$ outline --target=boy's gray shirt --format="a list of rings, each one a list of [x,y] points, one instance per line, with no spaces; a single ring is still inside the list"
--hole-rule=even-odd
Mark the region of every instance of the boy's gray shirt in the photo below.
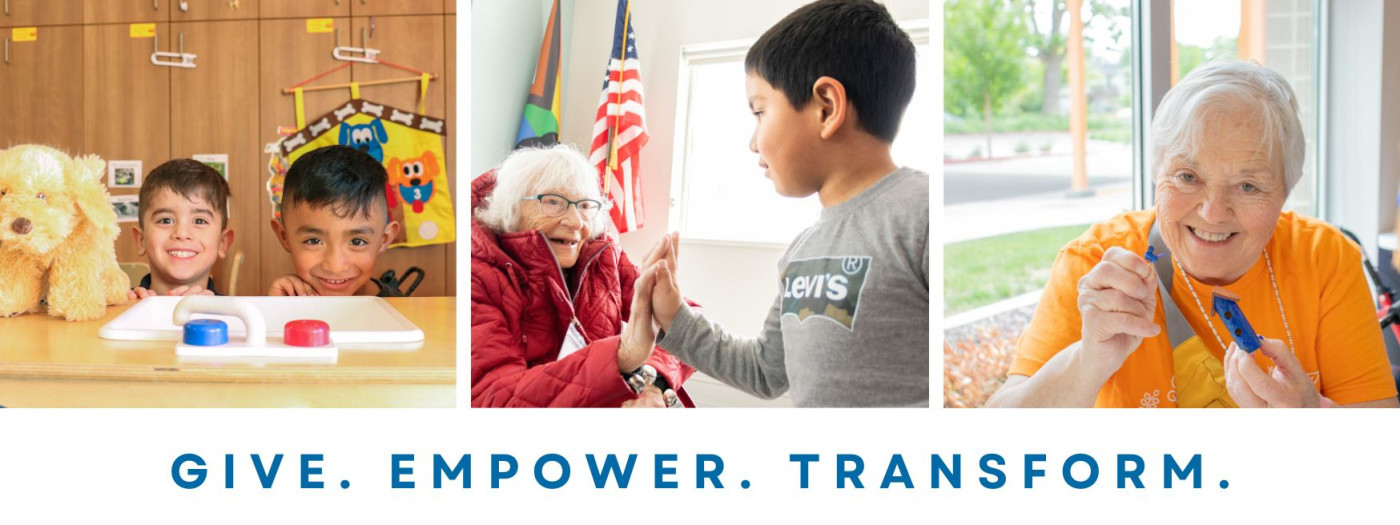
[[[683,305],[658,345],[699,370],[744,391],[763,398],[774,398],[791,389],[796,406],[929,406],[929,281],[928,277],[929,175],[909,168],[899,168],[848,201],[824,210],[817,222],[797,237],[780,260],[779,294],[769,312],[761,335],[757,339],[735,337],[691,308]]]

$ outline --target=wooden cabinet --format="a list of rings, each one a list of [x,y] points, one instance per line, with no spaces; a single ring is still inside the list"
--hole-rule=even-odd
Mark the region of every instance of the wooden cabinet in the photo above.
[[[398,15],[438,14],[444,13],[444,0],[347,0],[351,5],[351,14],[355,17]]]
[[[84,24],[91,24],[132,23],[165,22],[169,20],[170,6],[180,0],[87,0],[84,4]]]
[[[258,0],[185,0],[168,0],[173,2],[170,13],[171,22],[194,21],[223,20],[249,20],[258,18],[260,4]],[[268,0],[275,3],[284,0]]]
[[[446,111],[443,75],[445,71],[445,54],[444,15],[378,17],[372,18],[374,27],[370,32],[370,18],[352,18],[354,34],[359,35],[363,29],[368,36],[365,46],[380,49],[383,60],[413,69],[438,74],[438,80],[432,82],[427,94],[424,113],[433,116],[444,116]],[[380,257],[376,269],[377,274],[392,268],[400,274],[413,265],[424,268],[426,276],[414,294],[424,296],[446,295],[448,291],[448,252],[456,249],[454,244],[388,250]],[[362,88],[362,98],[406,110],[417,111],[420,87],[416,82]],[[356,63],[352,68],[354,80],[361,82],[405,77],[408,73],[388,66]],[[461,191],[455,181],[449,181],[452,192]]]
[[[263,0],[259,6],[260,18],[266,19],[279,18],[343,17],[350,16],[351,3],[358,0]]]
[[[0,27],[17,27],[59,25],[74,25],[83,23],[83,0],[0,0],[4,4],[0,14]]]
[[[85,25],[83,70],[84,153],[97,154],[105,160],[140,160],[145,172],[170,158],[170,68],[153,65],[150,60],[154,38],[131,38],[125,24]],[[120,261],[140,261],[133,238],[128,232],[133,223],[122,223],[122,234],[117,244],[117,256]],[[114,195],[136,195],[138,188],[113,188],[108,191]],[[163,42],[169,42],[171,36],[167,25],[157,25],[157,33]]]
[[[333,58],[331,52],[335,45],[335,33],[308,33],[304,19],[268,20],[260,21],[258,140],[259,145],[277,141],[279,127],[295,129],[297,125],[293,95],[283,95],[282,90],[343,64]],[[274,216],[271,202],[264,187],[259,192],[258,207],[262,232],[256,257],[250,257],[249,265],[258,266],[262,282],[259,294],[264,294],[276,278],[294,272],[290,258],[268,225]],[[305,117],[311,119],[328,112],[341,105],[349,98],[348,91],[314,91],[304,93]],[[320,79],[316,83],[342,83],[351,81],[351,68],[345,68]],[[344,33],[349,31],[350,18],[335,18],[332,23]],[[270,157],[260,153],[259,162],[265,167]],[[265,170],[260,176],[265,183],[268,175]]]
[[[72,153],[83,151],[83,114],[84,92],[83,28],[79,26],[39,27],[35,41],[21,42],[7,41],[8,63],[0,63],[0,116],[0,148],[23,143],[47,144]]]
[[[262,251],[260,241],[268,227],[258,210],[258,203],[266,200],[263,185],[267,178],[255,114],[258,103],[258,22],[254,20],[235,21],[171,23],[171,30],[178,39],[183,34],[186,52],[197,55],[195,69],[170,68],[170,158],[189,158],[201,154],[223,154],[228,156],[228,180],[233,197],[229,205],[229,225],[235,232],[234,243],[228,254],[230,258],[241,250],[249,260],[256,260]],[[258,265],[245,262],[240,268],[238,290],[229,290],[227,280],[229,258],[215,266],[214,277],[221,292],[226,294],[263,295],[267,289],[262,283]]]

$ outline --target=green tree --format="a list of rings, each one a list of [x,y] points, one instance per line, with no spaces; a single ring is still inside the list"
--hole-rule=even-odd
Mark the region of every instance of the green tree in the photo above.
[[[1035,57],[1042,63],[1041,92],[1042,103],[1040,110],[1043,115],[1055,115],[1064,113],[1059,103],[1059,95],[1063,81],[1067,31],[1065,0],[1018,0],[1018,8],[1024,16],[1028,27],[1026,46],[1035,51]],[[1116,6],[1108,0],[1085,0],[1089,13],[1083,24],[1087,28],[1094,24],[1106,24],[1114,39],[1121,38],[1123,30],[1117,22],[1128,17],[1128,5]],[[1050,13],[1047,27],[1042,27],[1035,15],[1036,5],[1049,1]]]
[[[949,0],[944,8],[945,26],[945,110],[953,114],[968,116],[979,113],[983,116],[987,138],[987,156],[992,157],[992,116],[1019,90],[1023,88],[1022,73],[1026,59],[1026,52],[1022,45],[1026,38],[1026,33],[1020,17],[1016,16],[1011,0]]]

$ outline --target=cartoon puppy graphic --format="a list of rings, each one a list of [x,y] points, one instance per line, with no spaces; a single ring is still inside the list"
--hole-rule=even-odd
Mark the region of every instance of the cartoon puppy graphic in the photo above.
[[[431,151],[425,151],[421,157],[406,159],[392,158],[388,164],[389,184],[397,187],[404,202],[411,205],[415,213],[422,213],[426,202],[431,199],[433,191],[433,182],[440,172],[439,163]]]
[[[130,282],[116,261],[114,243],[119,233],[117,218],[102,182],[105,163],[94,155],[74,159],[55,149],[43,146],[23,145],[0,152],[0,318],[39,311],[45,301],[49,315],[75,321],[101,319],[108,305],[126,304]]]
[[[377,118],[367,124],[355,125],[342,123],[340,129],[339,144],[356,148],[368,154],[378,162],[383,163],[383,151],[382,144],[388,141],[387,132],[382,122]]]

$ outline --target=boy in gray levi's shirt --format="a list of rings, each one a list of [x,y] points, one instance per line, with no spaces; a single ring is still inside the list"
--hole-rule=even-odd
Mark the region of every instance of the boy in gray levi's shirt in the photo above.
[[[904,167],[887,175],[855,197],[823,211],[818,222],[798,236],[781,259],[779,291],[758,339],[734,337],[690,307],[682,306],[658,345],[683,361],[739,389],[763,398],[777,397],[790,389],[797,406],[929,406],[928,270],[929,175]]]
[[[779,195],[801,198],[816,193],[824,209],[818,221],[795,240],[781,259],[778,292],[758,339],[737,338],[683,304],[676,279],[662,264],[652,294],[653,319],[665,332],[658,345],[697,369],[758,397],[773,398],[790,390],[798,406],[929,406],[928,274],[929,175],[899,166],[892,157],[892,144],[915,87],[915,46],[882,5],[871,0],[817,0],[794,11],[765,32],[750,48],[745,59],[747,97],[756,125],[749,145]]]

